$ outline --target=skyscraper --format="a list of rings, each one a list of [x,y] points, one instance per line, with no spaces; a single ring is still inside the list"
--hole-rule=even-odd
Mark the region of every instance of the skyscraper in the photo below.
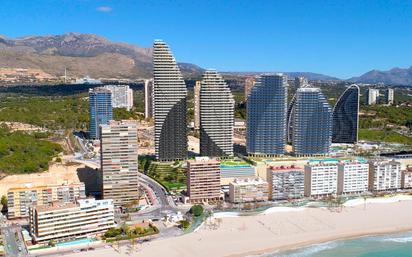
[[[196,81],[196,83],[194,89],[194,127],[196,130],[200,129],[200,95],[201,81]]]
[[[126,108],[129,112],[133,106],[133,90],[127,85],[107,85],[103,87],[113,92],[112,93],[112,107],[115,108]]]
[[[256,84],[253,88],[249,97],[247,105],[247,153],[254,155],[261,155],[270,156],[283,154],[285,150],[286,138],[287,89],[288,85],[286,76],[282,74],[278,74],[274,75],[263,75],[258,78]]]
[[[319,155],[328,154],[330,150],[332,131],[332,111],[326,99],[319,88],[300,88],[297,90],[293,134],[293,146],[295,155],[301,156],[304,155]]]
[[[332,143],[346,143],[351,144],[356,143],[358,139],[359,105],[359,87],[354,84],[347,88],[344,92],[340,97],[336,103],[333,110]]]
[[[233,155],[233,136],[234,114],[234,98],[228,86],[221,76],[215,70],[209,70],[204,73],[200,88],[200,156],[207,156],[215,157],[224,156],[229,156]]]
[[[120,206],[131,203],[139,198],[138,183],[138,145],[137,126],[136,122],[127,120],[128,121],[110,121],[108,124],[100,125],[101,135],[101,166],[103,181],[103,197],[106,199],[113,199],[113,201],[116,206]]]
[[[99,125],[105,124],[110,120],[112,120],[112,93],[110,90],[100,87],[99,88],[89,89],[89,108],[90,124],[89,128],[90,132],[90,138],[95,139],[100,138],[99,133]]]
[[[288,107],[287,116],[287,128],[286,126],[287,134],[287,142],[292,142],[293,140],[293,132],[294,120],[296,101],[296,93],[295,93],[292,98]],[[307,84],[300,84],[300,88],[309,87],[310,87],[310,85],[306,83]],[[296,84],[296,80],[295,78],[295,82]],[[305,81],[307,82],[306,78]]]
[[[161,161],[169,161],[185,159],[187,156],[187,127],[186,123],[187,99],[187,89],[179,68],[173,55],[167,44],[159,40],[154,41],[153,54],[154,76],[154,99],[153,103],[155,124],[155,150],[156,158]]]
[[[366,104],[369,105],[373,105],[378,103],[379,101],[379,91],[378,89],[374,89],[370,88],[366,90]]]
[[[145,80],[144,83],[144,92],[145,114],[145,119],[149,119],[153,117],[153,79],[149,79],[151,80]]]
[[[390,105],[392,105],[394,102],[394,89],[388,88],[383,90],[383,100],[384,100],[383,104]]]

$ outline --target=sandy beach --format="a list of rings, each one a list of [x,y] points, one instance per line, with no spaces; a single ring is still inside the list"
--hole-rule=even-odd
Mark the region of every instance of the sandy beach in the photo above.
[[[282,208],[278,209],[273,208],[261,214],[253,216],[242,216],[221,214],[216,220],[216,224],[221,223],[214,229],[209,225],[205,224],[193,233],[178,237],[158,240],[140,245],[137,251],[132,253],[126,247],[122,248],[120,253],[110,249],[99,250],[94,252],[82,253],[82,256],[143,256],[147,257],[156,256],[179,257],[242,256],[255,255],[296,248],[312,244],[367,235],[401,232],[412,230],[412,198],[408,196],[397,196],[399,197],[378,200],[372,199],[365,204],[363,199],[355,200],[346,203],[342,210],[329,210],[325,208],[300,208],[294,209]]]

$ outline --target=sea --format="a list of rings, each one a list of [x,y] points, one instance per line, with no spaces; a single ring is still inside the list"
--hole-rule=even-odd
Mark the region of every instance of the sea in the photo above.
[[[406,232],[408,233],[362,237],[354,239],[334,241],[320,244],[313,245],[295,250],[286,252],[276,253],[270,253],[257,256],[260,257],[412,257],[412,232]]]

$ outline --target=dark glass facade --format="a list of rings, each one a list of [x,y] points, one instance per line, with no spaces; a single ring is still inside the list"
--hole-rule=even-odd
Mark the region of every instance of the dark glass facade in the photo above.
[[[106,124],[113,119],[112,108],[112,94],[110,90],[102,88],[89,89],[89,119],[90,125],[89,123],[90,138],[95,139],[100,138],[99,131],[99,125]]]

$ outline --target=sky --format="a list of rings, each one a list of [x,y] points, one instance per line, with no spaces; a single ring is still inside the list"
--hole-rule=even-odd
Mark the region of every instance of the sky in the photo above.
[[[90,33],[102,36],[114,41],[126,42],[144,47],[151,47],[154,39],[163,39],[169,44],[177,60],[196,64],[204,68],[213,68],[219,71],[259,71],[263,72],[282,71],[298,71],[315,72],[337,77],[342,79],[360,75],[372,69],[387,70],[396,67],[407,68],[412,66],[412,0],[399,1],[361,0],[301,0],[256,0],[252,1],[242,0],[199,0],[185,1],[171,0],[167,1],[141,0],[0,0],[0,34],[11,38],[32,35],[41,35],[62,34],[68,32]]]

